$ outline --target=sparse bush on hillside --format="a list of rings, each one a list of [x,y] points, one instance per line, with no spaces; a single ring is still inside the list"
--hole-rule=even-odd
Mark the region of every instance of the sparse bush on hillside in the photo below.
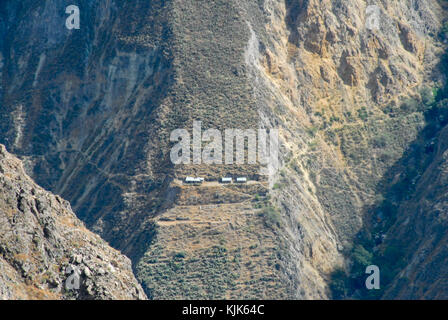
[[[365,269],[366,267],[372,263],[372,259],[373,257],[372,253],[371,253],[365,249],[363,245],[357,244],[354,248],[352,254],[352,258],[353,262],[352,271],[351,273],[356,276],[359,276],[364,275]]]
[[[400,110],[402,114],[407,114],[419,111],[421,109],[421,105],[418,100],[417,100],[413,98],[406,98],[400,106]]]
[[[383,148],[387,146],[387,138],[385,135],[381,135],[379,136],[374,136],[371,141],[372,146],[375,148]]]
[[[174,258],[178,260],[183,259],[187,256],[186,252],[182,251],[183,252],[178,252],[174,254]]]
[[[420,92],[421,99],[424,106],[430,106],[434,104],[437,94],[437,89],[435,88],[432,89],[428,87],[424,87]]]
[[[336,269],[330,276],[331,280],[330,281],[330,289],[332,293],[332,298],[338,300],[345,299],[349,293],[350,289],[349,287],[350,287],[345,271],[342,269]]]
[[[361,108],[357,110],[359,118],[365,122],[368,120],[368,111],[367,113],[366,107],[361,107]]]
[[[306,129],[307,133],[312,137],[315,137],[319,129],[319,127],[317,126],[313,126],[311,127]]]
[[[276,208],[272,206],[264,207],[260,214],[260,216],[262,216],[267,227],[273,228],[274,227],[280,227],[281,225],[281,218],[280,214]]]
[[[294,161],[293,163],[292,161],[290,165],[291,167],[299,176],[303,176],[303,172],[297,163]]]
[[[443,40],[448,40],[448,21],[444,22],[442,27],[439,33],[439,37]]]

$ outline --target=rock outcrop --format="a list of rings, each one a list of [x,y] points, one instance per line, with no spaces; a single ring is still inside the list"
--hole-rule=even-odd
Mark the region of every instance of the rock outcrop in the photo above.
[[[146,299],[145,294],[133,275],[130,260],[114,249],[110,248],[100,237],[87,230],[72,211],[68,202],[46,191],[37,185],[26,175],[21,162],[7,152],[4,146],[0,144],[0,299]]]

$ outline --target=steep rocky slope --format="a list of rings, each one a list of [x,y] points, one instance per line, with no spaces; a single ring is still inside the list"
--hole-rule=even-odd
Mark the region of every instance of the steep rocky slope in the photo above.
[[[133,275],[129,259],[110,247],[101,239],[86,229],[73,213],[68,202],[47,192],[33,182],[25,173],[21,161],[6,152],[4,145],[0,146],[0,299],[143,299],[147,297]],[[79,272],[79,287],[75,288],[77,280],[69,278]],[[66,288],[67,280],[74,286]]]
[[[366,3],[359,1],[287,1],[282,5],[273,0],[265,4],[272,22],[268,25],[270,33],[264,44],[264,50],[260,47],[259,65],[255,64],[254,73],[258,82],[266,85],[259,92],[261,101],[272,101],[268,119],[277,118],[283,129],[286,180],[281,191],[272,191],[279,207],[284,209],[290,223],[286,227],[291,237],[292,257],[287,273],[293,272],[292,279],[301,279],[296,292],[305,291],[304,297],[327,296],[326,290],[316,290],[321,284],[325,289],[329,269],[351,268],[353,243],[357,243],[360,232],[376,213],[372,208],[385,194],[383,178],[417,137],[425,125],[424,111],[418,105],[426,86],[430,88],[442,86],[444,75],[440,73],[438,64],[440,56],[444,51],[437,34],[444,16],[439,3],[423,1],[385,1],[375,4],[380,7],[379,29],[369,30],[366,25]],[[359,283],[363,285],[365,265],[363,273],[357,275]],[[404,243],[398,250],[406,251]],[[382,267],[380,261],[370,261]],[[365,287],[358,288],[367,295]]]
[[[448,210],[447,194],[448,162],[448,128],[444,127],[437,138],[438,142],[434,152],[434,158],[429,164],[416,185],[412,196],[399,207],[397,221],[388,233],[388,240],[386,244],[400,245],[404,248],[401,254],[402,266],[397,276],[393,279],[392,283],[385,293],[385,298],[416,299],[448,299],[448,269],[447,265],[448,249],[448,236],[447,232],[448,222],[447,216]]]
[[[445,81],[436,64],[445,47],[438,35],[446,15],[443,1],[411,0],[374,2],[331,0],[195,1],[78,1],[81,12],[81,30],[64,29],[66,2],[4,1],[0,4],[0,141],[23,159],[27,171],[38,183],[69,200],[78,216],[91,228],[132,259],[138,277],[150,298],[329,298],[333,270],[350,270],[352,249],[362,231],[369,232],[375,206],[387,196],[390,174],[426,125],[424,110],[418,107],[425,94]],[[202,128],[280,129],[281,170],[267,180],[260,179],[255,186],[228,187],[212,183],[225,174],[255,176],[259,166],[172,165],[169,158],[171,129],[185,128],[191,132],[194,120],[202,121]],[[368,29],[366,7],[372,3],[379,7],[379,28]],[[206,177],[209,183],[201,187],[179,185],[178,179],[195,174]],[[415,264],[413,280],[426,270],[425,263]],[[388,290],[388,297],[402,297],[392,292]],[[419,286],[432,286],[422,280]],[[416,217],[416,223],[428,224]],[[417,291],[413,297],[424,297]]]

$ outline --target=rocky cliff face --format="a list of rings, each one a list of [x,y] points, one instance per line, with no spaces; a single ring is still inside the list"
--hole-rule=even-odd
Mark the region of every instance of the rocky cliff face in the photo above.
[[[425,125],[424,113],[416,107],[420,91],[426,86],[433,88],[443,79],[438,65],[440,55],[444,52],[437,35],[444,16],[438,2],[402,1],[376,3],[380,10],[379,28],[371,30],[367,28],[366,2],[360,1],[300,1],[266,2],[264,7],[270,19],[266,26],[268,35],[263,37],[263,31],[258,31],[260,42],[259,64],[253,66],[255,77],[263,86],[258,88],[260,105],[268,105],[260,110],[265,114],[264,119],[281,124],[284,147],[284,175],[280,178],[283,188],[272,192],[278,205],[285,213],[292,258],[285,269],[292,279],[299,279],[295,293],[304,292],[299,297],[327,297],[328,272],[338,266],[350,269],[353,243],[357,243],[364,228],[376,213],[375,206],[383,196],[385,174],[392,182],[395,178],[388,174],[390,168],[400,161],[408,147],[415,141]],[[406,250],[403,242],[399,250]]]
[[[351,252],[363,232],[374,238],[373,220],[395,177],[403,172],[405,153],[426,126],[423,92],[442,86],[444,77],[437,65],[445,47],[438,35],[445,18],[444,2],[415,0],[367,2],[363,1],[266,0],[262,1],[114,1],[80,1],[81,29],[66,30],[65,1],[4,1],[0,5],[0,141],[24,160],[26,170],[38,183],[69,200],[80,220],[132,259],[138,277],[150,298],[331,298],[332,273],[338,268],[351,269]],[[213,183],[225,174],[257,177],[258,166],[173,165],[169,158],[171,129],[192,128],[194,120],[202,121],[202,128],[280,129],[281,170],[269,180],[246,186],[224,186]],[[421,261],[409,265],[412,276],[423,287],[432,285],[422,279],[426,264]],[[178,181],[188,175],[204,176],[211,182],[200,187],[184,186]],[[375,3],[378,9],[378,27],[368,28],[367,6]],[[402,208],[395,222],[389,220],[380,237],[411,216]],[[398,279],[390,281],[387,297],[405,297],[395,290],[404,290]],[[438,202],[425,203],[416,200],[415,206],[437,206]],[[427,225],[422,215],[413,217],[416,224]],[[436,242],[431,242],[428,253],[437,249]],[[447,261],[443,251],[437,261]],[[412,297],[426,297],[419,290]],[[386,249],[372,246],[379,253]]]
[[[429,160],[420,173],[421,177],[410,183],[412,187],[406,199],[401,202],[397,210],[397,220],[388,232],[385,242],[382,246],[382,250],[401,248],[395,259],[400,264],[398,274],[391,282],[385,293],[384,297],[388,299],[396,298],[405,299],[447,299],[448,293],[446,289],[447,283],[447,224],[447,135],[448,131],[447,127],[443,127],[437,134],[433,142],[430,146],[434,146]],[[407,179],[406,175],[402,173],[400,179]]]
[[[69,203],[58,196],[54,196],[35,184],[25,173],[22,163],[7,152],[4,146],[0,144],[0,279],[0,299],[143,299],[147,297],[133,275],[129,259],[110,247],[98,236],[87,230],[71,210]]]

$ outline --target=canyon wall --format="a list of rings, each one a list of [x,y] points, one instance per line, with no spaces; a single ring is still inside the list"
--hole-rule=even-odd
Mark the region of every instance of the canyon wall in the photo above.
[[[23,1],[3,1],[0,5],[0,142],[24,161],[26,171],[38,184],[68,200],[76,214],[88,227],[132,259],[136,275],[150,298],[291,298],[302,299],[331,298],[332,273],[340,269],[348,271],[352,262],[349,256],[361,233],[371,234],[377,205],[383,201],[390,185],[405,167],[399,165],[426,125],[424,110],[417,107],[424,99],[422,93],[443,86],[444,76],[438,64],[445,48],[439,33],[446,15],[443,0],[370,1],[265,0],[261,1],[222,0],[210,1],[78,1],[81,15],[80,30],[65,28],[67,1]],[[193,121],[201,121],[203,129],[280,129],[280,170],[270,178],[258,176],[259,165],[174,165],[170,160],[170,132],[180,127],[192,131]],[[380,236],[404,222],[436,228],[425,215],[425,210],[441,204],[421,202],[416,199],[413,211],[400,208],[396,222],[389,222]],[[408,291],[397,278],[380,292],[388,298],[426,298],[422,291]],[[426,263],[416,257],[406,270],[422,288],[431,286],[434,279],[425,277]],[[254,183],[240,186],[216,184],[217,179],[225,175],[253,177]],[[179,181],[190,174],[207,178],[203,186],[185,186]],[[378,27],[368,28],[368,5],[376,5],[379,11]],[[447,261],[437,242],[429,242],[426,250],[441,252],[437,262]],[[422,231],[419,242],[427,243],[432,236]],[[430,168],[424,177],[440,176]],[[440,159],[433,169],[444,170]],[[374,250],[385,250],[387,240]],[[434,293],[427,297],[442,297]]]

